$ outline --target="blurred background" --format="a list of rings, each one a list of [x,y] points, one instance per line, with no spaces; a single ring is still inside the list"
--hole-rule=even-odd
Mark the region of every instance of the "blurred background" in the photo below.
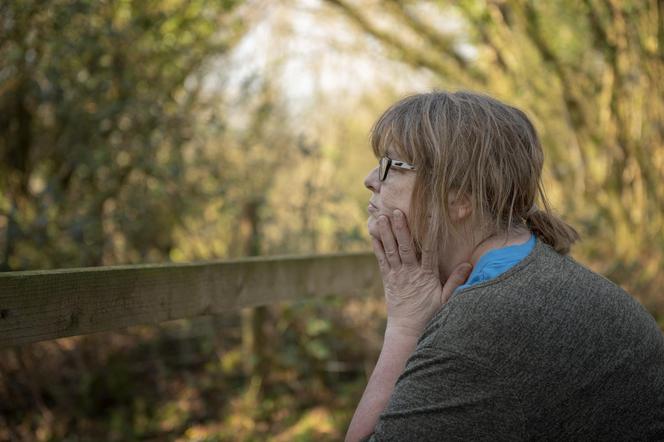
[[[625,288],[664,325],[664,229],[664,2],[605,0],[472,0],[452,1],[344,0],[207,1],[199,0],[3,0],[0,4],[0,271],[211,260],[261,255],[370,251],[365,210],[370,194],[361,181],[376,162],[367,141],[371,124],[389,104],[408,93],[440,89],[469,89],[488,93],[526,110],[539,130],[545,149],[544,185],[556,211],[583,235],[571,256]],[[98,440],[315,441],[341,440],[379,353],[386,314],[380,296],[284,303],[218,315],[0,349],[0,440]]]

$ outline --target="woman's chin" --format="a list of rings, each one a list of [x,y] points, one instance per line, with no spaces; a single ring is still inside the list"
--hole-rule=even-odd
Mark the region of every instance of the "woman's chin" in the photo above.
[[[377,221],[373,216],[369,216],[367,223],[368,232],[371,237],[375,238],[380,240],[380,234],[378,228]]]

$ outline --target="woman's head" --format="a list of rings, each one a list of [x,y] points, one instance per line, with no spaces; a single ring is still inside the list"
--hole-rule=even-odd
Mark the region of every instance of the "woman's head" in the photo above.
[[[473,241],[494,234],[505,234],[515,227],[526,226],[560,253],[568,253],[571,246],[579,237],[575,230],[552,213],[541,183],[543,153],[535,128],[523,112],[486,95],[463,91],[452,93],[438,91],[406,97],[393,105],[376,121],[371,133],[371,145],[377,157],[386,156],[412,164],[417,170],[391,169],[385,182],[377,180],[377,172],[373,171],[364,183],[375,193],[372,201],[378,208],[377,212],[399,208],[406,213],[416,244],[420,249],[425,244],[434,249],[445,249],[449,236],[472,235]],[[461,224],[473,227],[468,231],[458,230]],[[538,196],[541,209],[534,209]]]

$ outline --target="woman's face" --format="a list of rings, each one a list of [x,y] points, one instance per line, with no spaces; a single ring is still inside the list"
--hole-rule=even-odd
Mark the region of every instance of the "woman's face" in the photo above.
[[[364,181],[365,186],[372,192],[368,208],[369,215],[368,224],[368,230],[370,235],[380,240],[380,234],[378,228],[378,217],[385,214],[391,221],[394,209],[398,209],[404,213],[410,226],[409,214],[412,194],[415,182],[416,173],[413,171],[392,167],[389,170],[386,178],[383,182],[379,180],[379,168],[377,165],[367,176]],[[401,160],[394,151],[388,150],[387,156],[394,160]]]

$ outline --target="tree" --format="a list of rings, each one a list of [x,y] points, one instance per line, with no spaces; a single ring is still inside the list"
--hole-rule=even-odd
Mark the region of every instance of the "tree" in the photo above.
[[[94,265],[167,259],[172,243],[171,233],[188,210],[193,210],[202,196],[197,183],[189,180],[184,172],[187,162],[182,152],[199,142],[194,135],[194,110],[200,103],[201,79],[210,58],[226,53],[243,34],[245,26],[236,13],[240,2],[160,1],[101,2],[82,0],[54,0],[45,5],[36,1],[7,1],[0,6],[0,156],[0,267],[5,270]]]
[[[326,0],[362,31],[380,43],[391,56],[414,67],[429,70],[437,75],[443,88],[472,88],[490,93],[525,108],[534,118],[542,136],[546,154],[545,173],[554,202],[591,242],[582,243],[580,252],[590,260],[603,263],[602,272],[643,294],[656,289],[658,264],[664,257],[664,186],[660,183],[664,172],[664,82],[664,7],[661,1],[567,1],[538,2],[531,0],[466,0],[459,2],[427,2],[384,0],[373,3],[371,7],[347,0]],[[644,272],[635,278],[633,272],[638,269]]]

